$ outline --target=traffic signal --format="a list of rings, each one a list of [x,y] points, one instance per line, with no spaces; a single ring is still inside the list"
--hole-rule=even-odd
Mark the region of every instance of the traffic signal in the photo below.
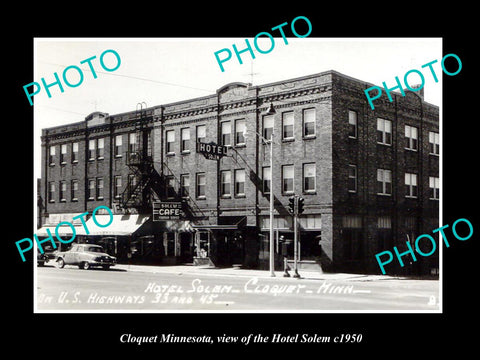
[[[295,212],[295,196],[291,196],[289,199],[289,205],[288,203],[289,210],[293,215]]]
[[[297,213],[299,214],[303,213],[304,209],[304,198],[300,197],[298,199],[298,206]]]

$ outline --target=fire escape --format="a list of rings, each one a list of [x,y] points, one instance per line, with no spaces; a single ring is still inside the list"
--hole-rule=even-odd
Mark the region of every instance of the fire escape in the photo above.
[[[151,211],[152,207],[151,192],[160,193],[163,183],[160,176],[157,172],[154,167],[151,144],[151,129],[148,125],[148,121],[145,102],[137,105],[135,117],[135,131],[129,134],[128,145],[126,156],[126,163],[130,170],[127,185],[121,196],[120,203],[120,207],[126,210],[134,208],[140,213],[147,213]]]

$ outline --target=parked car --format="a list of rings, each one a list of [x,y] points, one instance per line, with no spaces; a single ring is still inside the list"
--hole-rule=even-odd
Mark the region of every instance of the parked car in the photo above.
[[[78,265],[82,269],[88,269],[92,267],[103,267],[104,269],[108,269],[116,264],[116,259],[114,256],[108,255],[100,245],[86,244],[74,244],[68,251],[62,252],[57,252],[56,257],[56,263],[58,268],[62,268],[66,265]]]
[[[52,246],[47,245],[44,249],[44,253],[41,253],[38,247],[37,248],[37,266],[43,266],[51,260],[54,260],[56,257],[56,250],[54,250]]]

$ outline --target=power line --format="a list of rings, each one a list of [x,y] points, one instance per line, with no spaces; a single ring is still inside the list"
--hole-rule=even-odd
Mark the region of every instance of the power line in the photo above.
[[[194,87],[166,82],[155,80],[144,78],[128,75],[119,74],[115,73],[98,71],[96,69],[95,73],[103,74],[113,76],[128,78],[156,83],[164,85],[180,87],[185,88],[213,93],[216,92],[209,89],[206,89]],[[56,66],[67,67],[66,65],[54,63],[38,60],[38,61],[42,63]],[[87,71],[92,72],[90,69],[82,69],[82,71]]]

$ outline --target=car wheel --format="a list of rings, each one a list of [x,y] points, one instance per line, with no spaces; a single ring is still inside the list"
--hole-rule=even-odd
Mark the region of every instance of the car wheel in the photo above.
[[[85,270],[86,270],[90,269],[90,265],[89,262],[85,261],[84,263],[83,261],[83,266],[81,267]]]
[[[64,268],[65,264],[64,260],[61,258],[60,257],[57,261],[57,267],[61,269],[62,268]]]

